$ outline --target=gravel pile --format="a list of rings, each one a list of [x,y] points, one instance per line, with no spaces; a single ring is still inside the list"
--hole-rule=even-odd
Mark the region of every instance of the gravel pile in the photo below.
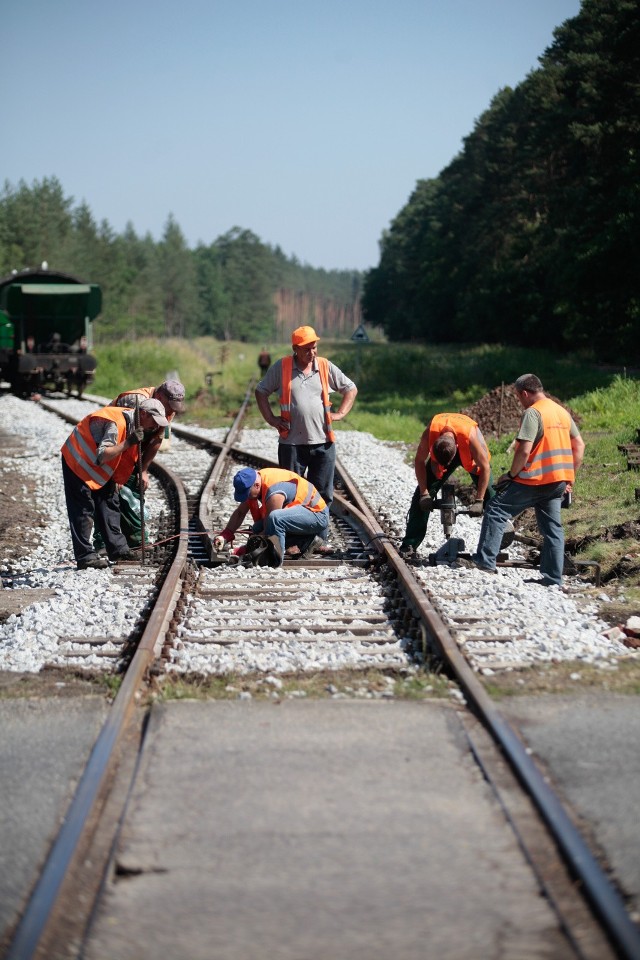
[[[74,664],[64,653],[74,649],[64,637],[83,635],[121,638],[130,632],[142,602],[151,589],[151,577],[123,578],[122,585],[110,570],[76,571],[72,554],[61,475],[59,449],[71,429],[35,403],[4,395],[0,400],[0,411],[5,428],[28,440],[28,455],[12,461],[12,466],[36,482],[36,504],[48,520],[39,533],[38,545],[23,561],[10,561],[0,553],[0,573],[3,589],[49,588],[57,594],[54,600],[32,604],[0,625],[0,670],[39,671],[45,663]],[[438,604],[449,622],[460,625],[459,641],[478,669],[484,672],[538,662],[577,660],[614,668],[617,659],[631,655],[627,647],[602,635],[607,626],[596,614],[596,602],[607,598],[585,593],[568,596],[557,588],[546,589],[522,583],[532,572],[505,568],[492,578],[475,571],[440,566],[417,568],[417,576],[440,597]],[[384,443],[367,434],[340,430],[338,436],[339,458],[363,490],[373,509],[385,514],[399,544],[415,482],[413,472],[397,445]],[[192,448],[173,436],[169,452],[159,454],[160,461],[187,479],[188,487],[196,487],[210,461],[207,453]],[[276,460],[278,435],[272,430],[244,431],[237,446]],[[481,521],[459,516],[452,536],[463,538],[467,550],[475,549]],[[160,491],[152,479],[147,501],[150,510],[149,531],[152,537],[163,503]],[[440,523],[432,520],[421,552],[425,557],[444,543]],[[79,418],[86,413],[86,405],[67,399],[59,405]],[[482,628],[455,621],[472,613],[486,619]],[[104,669],[104,659],[81,657],[77,664]],[[225,431],[201,431],[206,436],[219,441]],[[344,666],[353,665],[352,650],[345,658]],[[19,510],[20,492],[12,494]],[[283,641],[282,656],[286,656],[288,643]],[[488,639],[476,640],[481,631]],[[578,582],[568,584],[582,590]]]

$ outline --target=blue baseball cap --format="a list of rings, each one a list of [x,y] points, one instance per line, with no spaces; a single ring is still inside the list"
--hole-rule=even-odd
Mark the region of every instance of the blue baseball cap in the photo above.
[[[235,475],[233,480],[234,488],[234,499],[238,502],[243,503],[248,499],[250,490],[258,478],[258,474],[255,469],[247,467],[242,469]]]

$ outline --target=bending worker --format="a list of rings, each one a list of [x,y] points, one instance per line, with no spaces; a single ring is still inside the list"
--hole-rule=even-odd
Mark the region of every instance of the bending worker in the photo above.
[[[287,356],[275,362],[255,388],[255,397],[258,408],[266,423],[279,430],[278,461],[280,466],[308,479],[318,490],[328,506],[333,498],[333,487],[336,453],[332,423],[343,419],[352,408],[357,392],[355,384],[343,374],[339,368],[325,358],[317,356],[318,336],[311,326],[302,326],[294,330],[292,336],[293,356]],[[330,391],[340,393],[343,399],[336,413],[331,411]],[[277,392],[279,397],[280,415],[274,415],[268,397]]]
[[[510,470],[499,478],[496,495],[488,506],[484,516],[477,551],[470,562],[477,568],[490,573],[496,572],[496,561],[505,525],[528,507],[534,507],[538,527],[543,539],[540,561],[541,580],[534,581],[544,586],[561,585],[564,561],[564,531],[561,518],[561,501],[566,491],[571,491],[578,470],[582,463],[585,446],[578,429],[569,413],[561,406],[545,396],[541,381],[535,374],[524,374],[516,380],[514,387],[524,411],[516,439],[516,445]]]
[[[407,524],[400,550],[401,555],[408,558],[414,555],[426,534],[428,519],[436,494],[459,465],[470,474],[477,495],[468,512],[473,516],[482,515],[484,505],[495,495],[491,475],[489,450],[477,422],[464,414],[452,413],[442,413],[434,416],[423,432],[415,457],[414,466],[418,485],[413,496],[407,518]]]
[[[101,569],[109,566],[106,558],[98,556],[91,542],[94,520],[103,538],[109,560],[135,559],[121,530],[118,487],[129,479],[138,457],[138,445],[145,431],[167,426],[167,422],[162,405],[158,400],[146,399],[140,405],[140,427],[135,427],[135,411],[111,406],[99,409],[86,416],[74,429],[61,449],[64,487],[74,555],[78,569],[96,568]]]
[[[225,529],[219,536],[230,544],[249,511],[254,521],[253,528],[255,532],[264,533],[274,547],[279,566],[283,563],[286,548],[293,543],[301,555],[312,549],[317,537],[319,543],[326,539],[329,520],[328,507],[316,488],[305,479],[289,470],[268,467],[257,470],[247,467],[237,472],[234,478],[234,498],[239,504],[230,517]]]
[[[111,402],[111,406],[135,408],[137,395],[140,402],[146,399],[155,399],[161,403],[168,423],[185,410],[185,388],[178,380],[168,380],[156,387],[142,387],[123,392]],[[154,429],[151,435],[145,437],[143,444],[141,469],[144,487],[148,486],[148,468],[158,452],[164,436],[164,429]]]

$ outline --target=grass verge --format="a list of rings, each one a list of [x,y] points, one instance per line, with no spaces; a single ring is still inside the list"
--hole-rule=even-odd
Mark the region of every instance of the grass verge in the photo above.
[[[209,700],[227,700],[248,699],[276,701],[286,699],[386,699],[420,700],[449,697],[455,685],[442,674],[426,672],[369,670],[358,671],[327,671],[311,675],[296,673],[273,676],[253,675],[242,676],[234,675],[204,677],[198,676],[177,677],[169,675],[157,679],[152,692],[152,699],[165,701],[186,699]]]

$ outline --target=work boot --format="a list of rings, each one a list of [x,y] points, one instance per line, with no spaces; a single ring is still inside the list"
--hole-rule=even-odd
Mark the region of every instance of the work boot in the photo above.
[[[141,558],[141,554],[139,551],[127,550],[113,556],[108,559],[113,563],[115,563],[120,561],[139,562]]]
[[[332,548],[326,544],[322,537],[316,535],[310,545],[302,552],[301,557],[307,559],[315,554],[324,555],[334,552]]]
[[[109,565],[108,561],[106,558],[95,555],[82,559],[77,562],[77,570],[92,569],[106,569]]]
[[[417,554],[416,548],[412,544],[404,545],[404,544],[400,546],[399,551],[400,556],[405,560],[411,560],[416,558]]]

